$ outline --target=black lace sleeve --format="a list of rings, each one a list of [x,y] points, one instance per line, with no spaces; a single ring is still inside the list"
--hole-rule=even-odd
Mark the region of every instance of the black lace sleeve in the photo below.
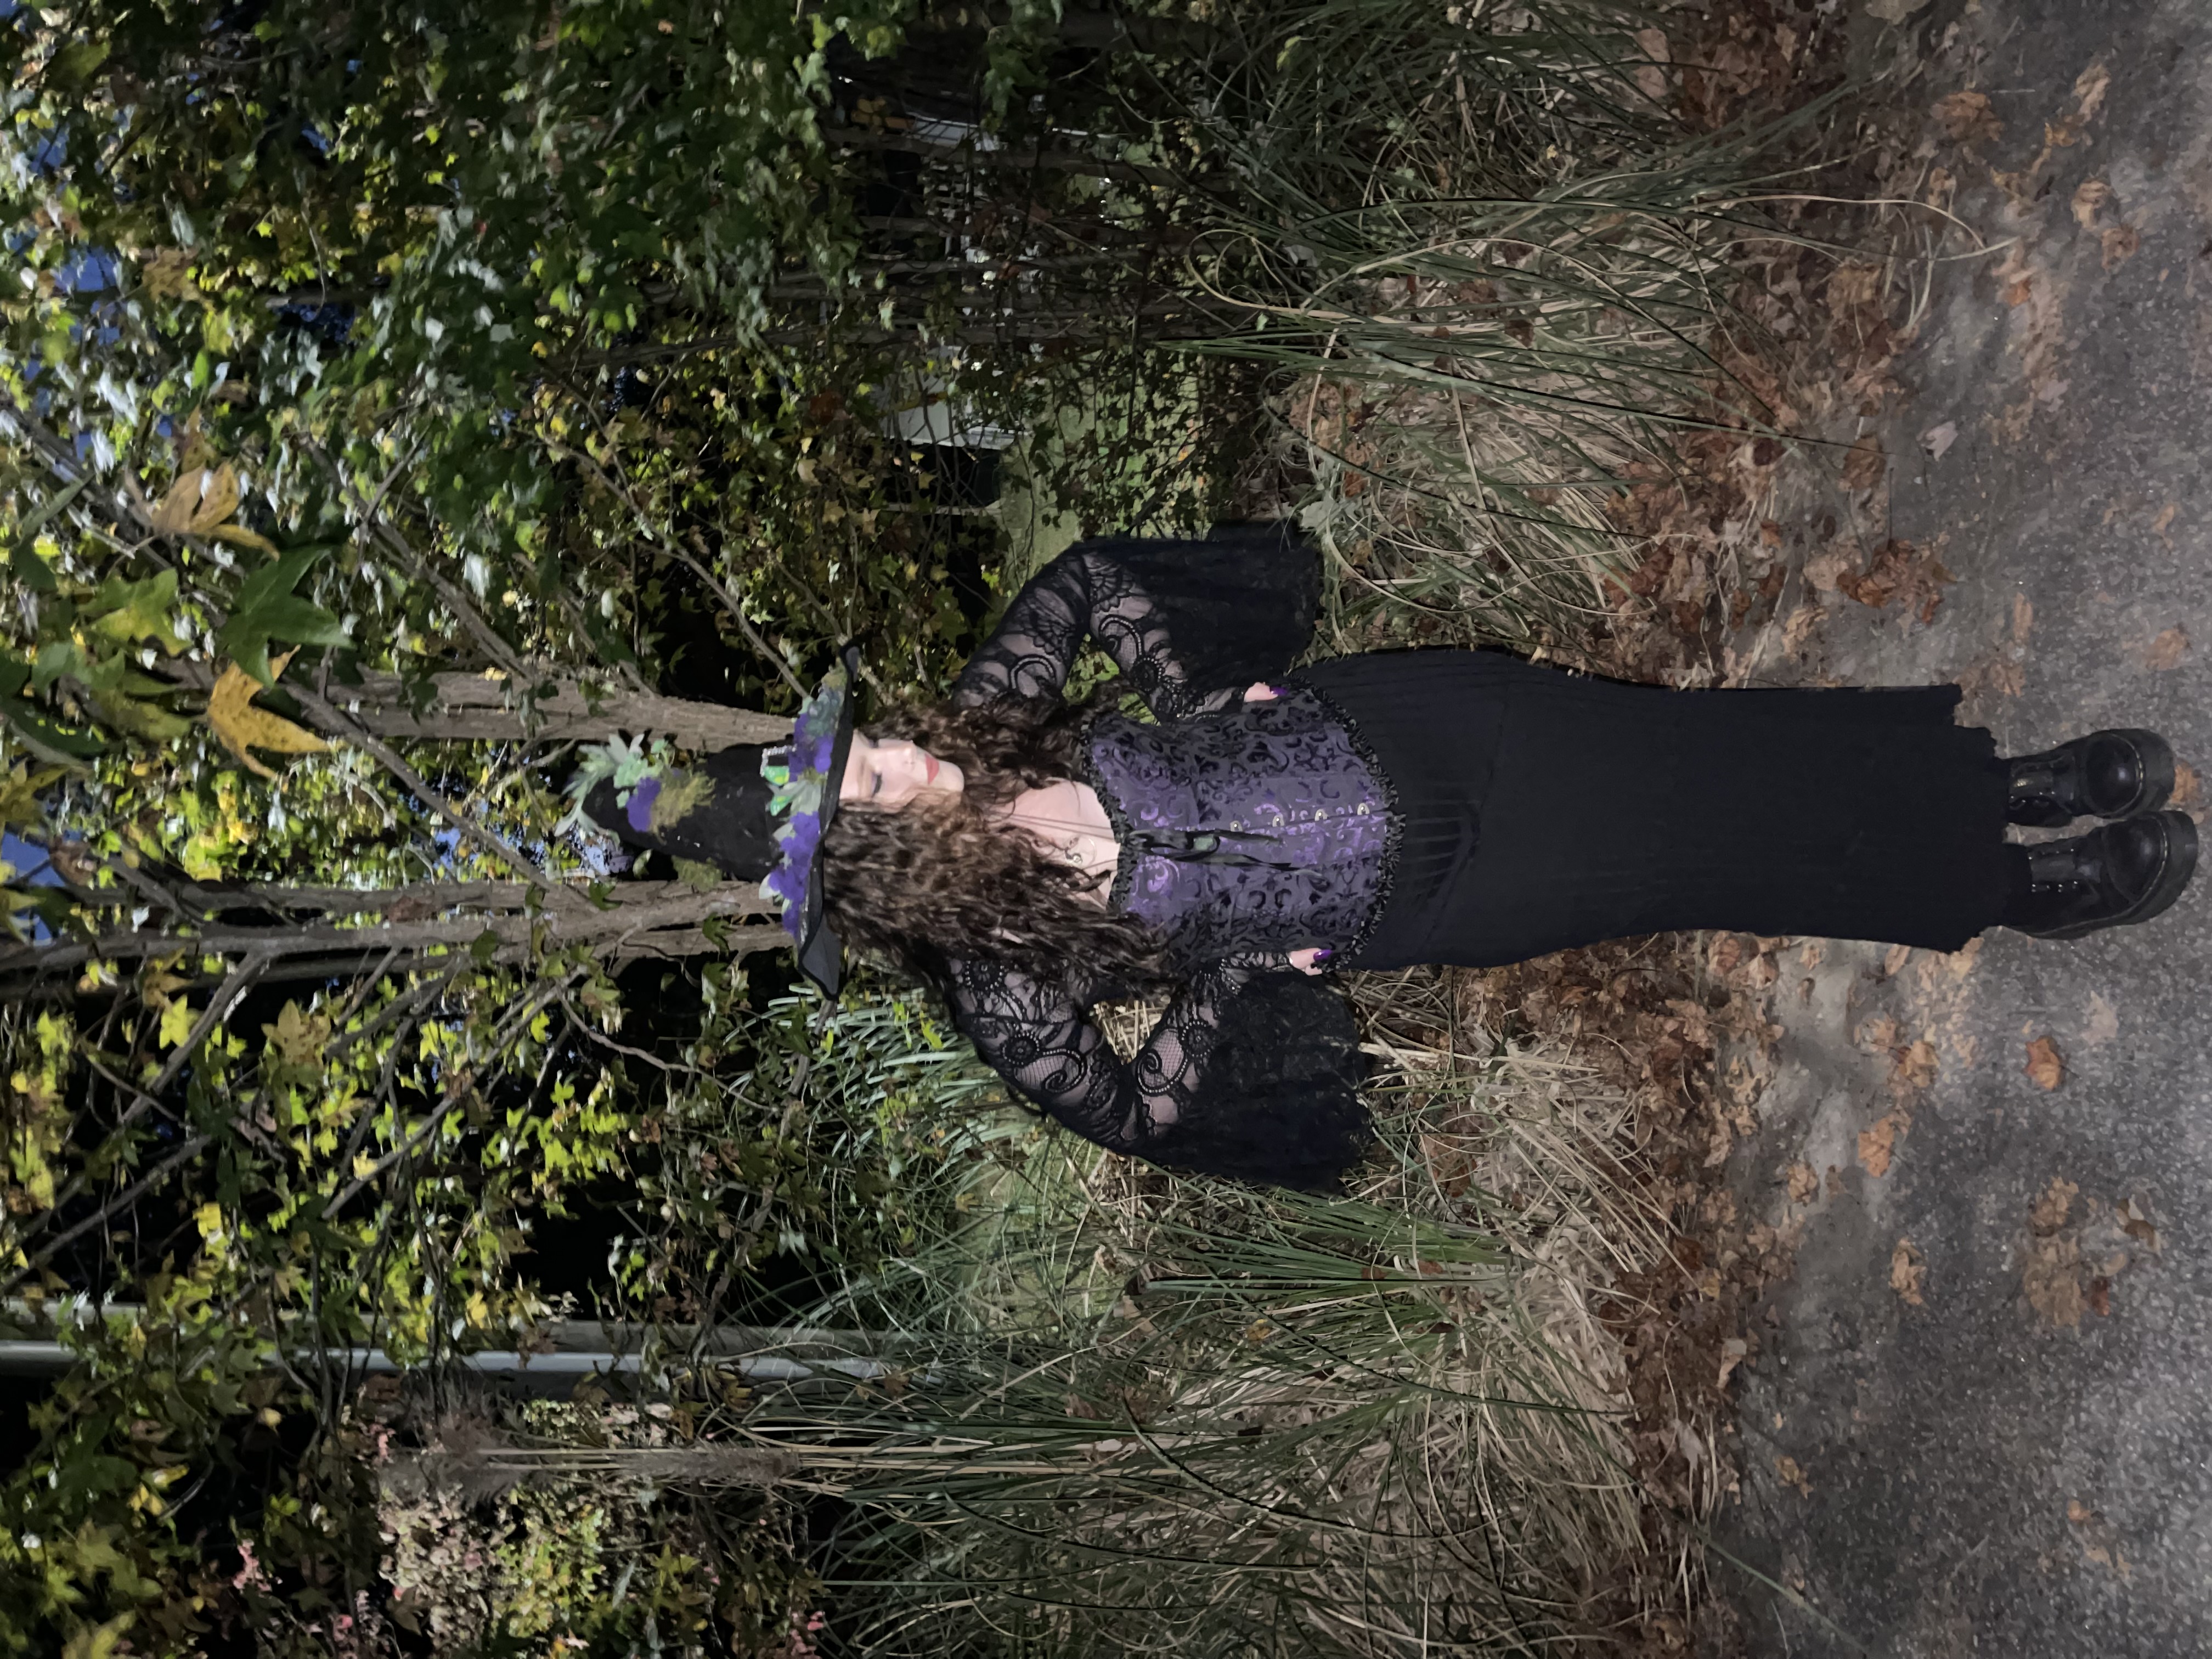
[[[1164,1012],[1146,1046],[1124,1063],[1070,993],[997,963],[954,963],[948,992],[959,1027],[1010,1085],[1066,1127],[1111,1151],[1188,1170],[1316,1190],[1334,1190],[1370,1134],[1357,1090],[1364,1068],[1348,1012],[1336,994],[1302,974],[1271,972],[1256,961],[1218,963],[1194,977]]]
[[[975,706],[1004,698],[1037,700],[1059,696],[1085,636],[1096,640],[1158,719],[1168,720],[1229,706],[1251,682],[1280,674],[1307,643],[1320,589],[1317,555],[1284,526],[1227,526],[1206,542],[1108,538],[1077,544],[1057,557],[1018,592],[990,638],[965,667],[954,687],[954,702]]]

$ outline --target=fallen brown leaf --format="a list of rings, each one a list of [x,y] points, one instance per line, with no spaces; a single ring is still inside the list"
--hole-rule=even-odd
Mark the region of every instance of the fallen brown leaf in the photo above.
[[[1955,442],[1959,434],[1957,422],[1947,421],[1928,429],[1920,434],[1918,442],[1932,461],[1940,461]]]
[[[2027,1076],[2039,1088],[2047,1091],[2057,1090],[2064,1080],[2064,1066],[2063,1058],[2053,1039],[2047,1035],[2027,1042],[2027,1062],[2024,1069]]]
[[[1984,690],[2002,696],[2018,696],[2025,688],[2024,666],[2002,650],[1982,654],[1959,674],[1958,683],[1969,696],[1979,696]]]
[[[2147,666],[2154,671],[2169,670],[2178,665],[2190,648],[2191,642],[2184,629],[2177,626],[2164,630],[2154,638],[2145,650],[2144,659]]]
[[[1669,44],[1665,31],[1654,27],[1638,31],[1634,37],[1638,46],[1650,61],[1638,67],[1634,74],[1638,90],[1654,103],[1663,102],[1668,91],[1668,80],[1663,66],[1671,62]]]
[[[1996,116],[1986,94],[1977,91],[1960,91],[1944,97],[1934,106],[1934,113],[1947,138],[1955,143],[1994,141],[2002,137],[2002,124]]]
[[[1862,493],[1871,490],[1882,481],[1887,472],[1887,458],[1879,437],[1869,433],[1856,441],[1848,453],[1843,471],[1843,481],[1846,488]]]
[[[1898,1045],[1900,1031],[1897,1020],[1886,1015],[1868,1020],[1858,1028],[1855,1040],[1860,1047],[1873,1052],[1893,1051]]]
[[[1923,1291],[1925,1273],[1925,1261],[1908,1239],[1899,1238],[1891,1257],[1889,1278],[1890,1287],[1907,1304],[1917,1307],[1924,1305]]]
[[[1748,1355],[1750,1346],[1747,1340],[1740,1338],[1729,1338],[1723,1343],[1721,1361],[1715,1387],[1724,1389],[1733,1372]]]
[[[2022,1291],[2031,1306],[2039,1317],[2053,1327],[2078,1328],[2086,1306],[2078,1270],[2081,1255],[2078,1244],[2070,1234],[2032,1238],[2022,1265]]]
[[[2069,1215],[2072,1200],[2079,1194],[2078,1185],[2061,1176],[2054,1176],[2048,1186],[2032,1206],[2030,1218],[2032,1227],[2039,1233],[2053,1233],[2064,1225]]]
[[[1714,1124],[1711,1133],[1710,1148],[1701,1167],[1708,1169],[1718,1168],[1725,1163],[1733,1147],[1733,1134],[1730,1126],[1725,1122]]]
[[[1714,938],[1710,950],[1708,961],[1710,969],[1717,977],[1724,977],[1734,970],[1744,958],[1746,951],[1745,941],[1741,936],[1732,933],[1720,933]]]
[[[1773,1460],[1776,1473],[1782,1483],[1798,1491],[1802,1496],[1810,1498],[1813,1489],[1808,1476],[1795,1459],[1783,1454]]]
[[[1808,1206],[1818,1199],[1820,1189],[1820,1176],[1808,1164],[1800,1161],[1791,1164],[1787,1172],[1788,1192],[1791,1201],[1801,1206]]]
[[[2175,779],[2171,803],[2174,806],[2185,808],[2197,804],[2201,787],[2200,776],[2196,770],[2185,763],[2176,761]]]
[[[1871,1127],[1860,1133],[1857,1139],[1857,1158],[1870,1176],[1878,1179],[1886,1176],[1891,1165],[1900,1127],[1899,1117],[1893,1112],[1877,1121]]]
[[[1938,1074],[1938,1058],[1934,1045],[1926,1039],[1919,1039],[1909,1045],[1898,1054],[1893,1066],[1891,1085],[1893,1092],[1902,1095],[1927,1088],[1933,1084]]]
[[[2097,116],[2111,84],[2112,76],[2109,68],[2100,61],[2093,64],[2078,76],[2072,90],[2076,101],[2075,118],[2085,125]]]
[[[1880,266],[1867,264],[1846,264],[1839,267],[1831,275],[1825,291],[1826,301],[1831,312],[1840,314],[1860,306],[1875,303],[1882,286],[1882,273]]]
[[[1882,969],[1885,977],[1893,977],[1902,970],[1910,960],[1912,946],[1900,944],[1893,945],[1885,955]]]
[[[2155,1226],[2143,1212],[2136,1200],[2131,1199],[2120,1210],[2122,1231],[2130,1237],[2147,1245],[2154,1251],[2160,1250],[2159,1236]]]
[[[2106,228],[2101,234],[2102,266],[2109,273],[2133,257],[2141,248],[2141,234],[2134,227],[2124,224]]]
[[[1957,581],[1932,550],[1923,553],[1909,542],[1893,538],[1876,549],[1866,572],[1841,574],[1837,580],[1838,590],[1856,601],[1876,610],[1886,606],[1893,599],[1903,599],[1907,612],[1916,612],[1922,623],[1930,623],[1942,601],[1942,586]]]
[[[2079,225],[2086,228],[2092,225],[2099,215],[2114,198],[2114,191],[2109,183],[2102,179],[2092,179],[2081,185],[2073,194],[2071,204],[2073,215]]]
[[[1857,550],[1844,544],[1837,544],[1826,549],[1807,560],[1802,571],[1806,585],[1818,592],[1836,592],[1839,580],[1856,563]]]

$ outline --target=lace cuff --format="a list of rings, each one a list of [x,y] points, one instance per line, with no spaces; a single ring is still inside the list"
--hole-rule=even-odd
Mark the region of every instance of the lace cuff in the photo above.
[[[1126,1063],[1115,1055],[1099,1027],[1066,990],[1002,964],[972,961],[954,966],[951,997],[957,1024],[985,1058],[1013,1087],[1061,1123],[1112,1152],[1144,1156],[1163,1133],[1189,1116],[1207,1058],[1218,1041],[1220,1005],[1242,987],[1252,970],[1224,964],[1194,977],[1163,1014],[1147,1042]]]
[[[1147,1042],[1126,1063],[1115,1055],[1102,1030],[1067,991],[995,963],[953,964],[949,989],[957,1022],[994,1069],[1055,1120],[1108,1150],[1193,1171],[1316,1190],[1333,1190],[1370,1135],[1357,1091],[1365,1068],[1349,1014],[1340,999],[1303,974],[1266,971],[1274,961],[1254,956],[1217,964],[1194,975],[1162,1015]]]
[[[974,707],[1002,699],[1032,701],[1059,696],[1086,635],[1099,643],[1158,719],[1166,720],[1230,707],[1249,683],[1277,675],[1306,647],[1319,594],[1318,556],[1283,526],[1226,526],[1205,543],[1110,538],[1078,544],[1054,559],[1017,594],[994,634],[963,671],[954,687],[954,702]]]

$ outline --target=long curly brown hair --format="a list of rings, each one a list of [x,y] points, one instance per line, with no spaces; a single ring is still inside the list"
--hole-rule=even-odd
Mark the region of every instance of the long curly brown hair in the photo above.
[[[1091,708],[1002,702],[984,709],[910,704],[872,724],[871,736],[905,738],[960,767],[966,781],[959,799],[920,798],[893,811],[849,804],[840,810],[823,837],[821,857],[825,918],[849,947],[890,956],[929,979],[941,981],[948,960],[995,959],[1047,981],[1091,988],[1102,981],[1134,988],[1166,978],[1160,938],[1141,921],[1103,908],[1091,875],[1048,857],[1030,838],[993,823],[987,814],[1024,792],[1076,775],[1075,752]]]

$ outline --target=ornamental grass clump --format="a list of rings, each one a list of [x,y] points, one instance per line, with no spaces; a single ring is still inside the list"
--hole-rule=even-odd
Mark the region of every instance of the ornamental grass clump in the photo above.
[[[1003,1653],[1382,1655],[1532,1652],[1567,1639],[1594,1585],[1640,1552],[1637,1497],[1615,1431],[1620,1368],[1589,1303],[1620,1264],[1656,1247],[1654,1220],[1617,1191],[1623,1113],[1573,1066],[1518,1048],[1457,1054],[1428,1038],[1436,982],[1395,976],[1361,988],[1377,1070],[1380,1142],[1348,1198],[1332,1200],[1184,1179],[986,1114],[941,1142],[942,1232],[844,1279],[803,1322],[846,1332],[876,1372],[859,1386],[821,1376],[708,1415],[701,1436],[775,1455],[785,1492],[836,1504],[840,1518],[814,1559],[838,1650],[875,1656]]]
[[[1225,325],[1182,350],[1239,360],[1273,374],[1278,453],[1314,478],[1304,519],[1333,554],[1338,644],[1382,635],[1528,645],[1574,635],[1606,611],[1602,578],[1620,568],[1626,539],[1607,508],[1632,461],[1665,459],[1668,435],[1687,423],[1766,431],[1772,413],[1729,367],[1759,343],[1728,298],[1746,244],[1789,239],[1755,199],[1788,131],[1811,118],[1693,137],[1668,115],[1665,39],[1644,9],[1582,0],[1554,4],[1431,7],[1407,0],[1328,0],[1317,5],[1254,8],[1249,51],[1272,56],[1275,74],[1223,80],[1193,105],[1207,143],[1231,159],[1189,252],[1189,272]]]

